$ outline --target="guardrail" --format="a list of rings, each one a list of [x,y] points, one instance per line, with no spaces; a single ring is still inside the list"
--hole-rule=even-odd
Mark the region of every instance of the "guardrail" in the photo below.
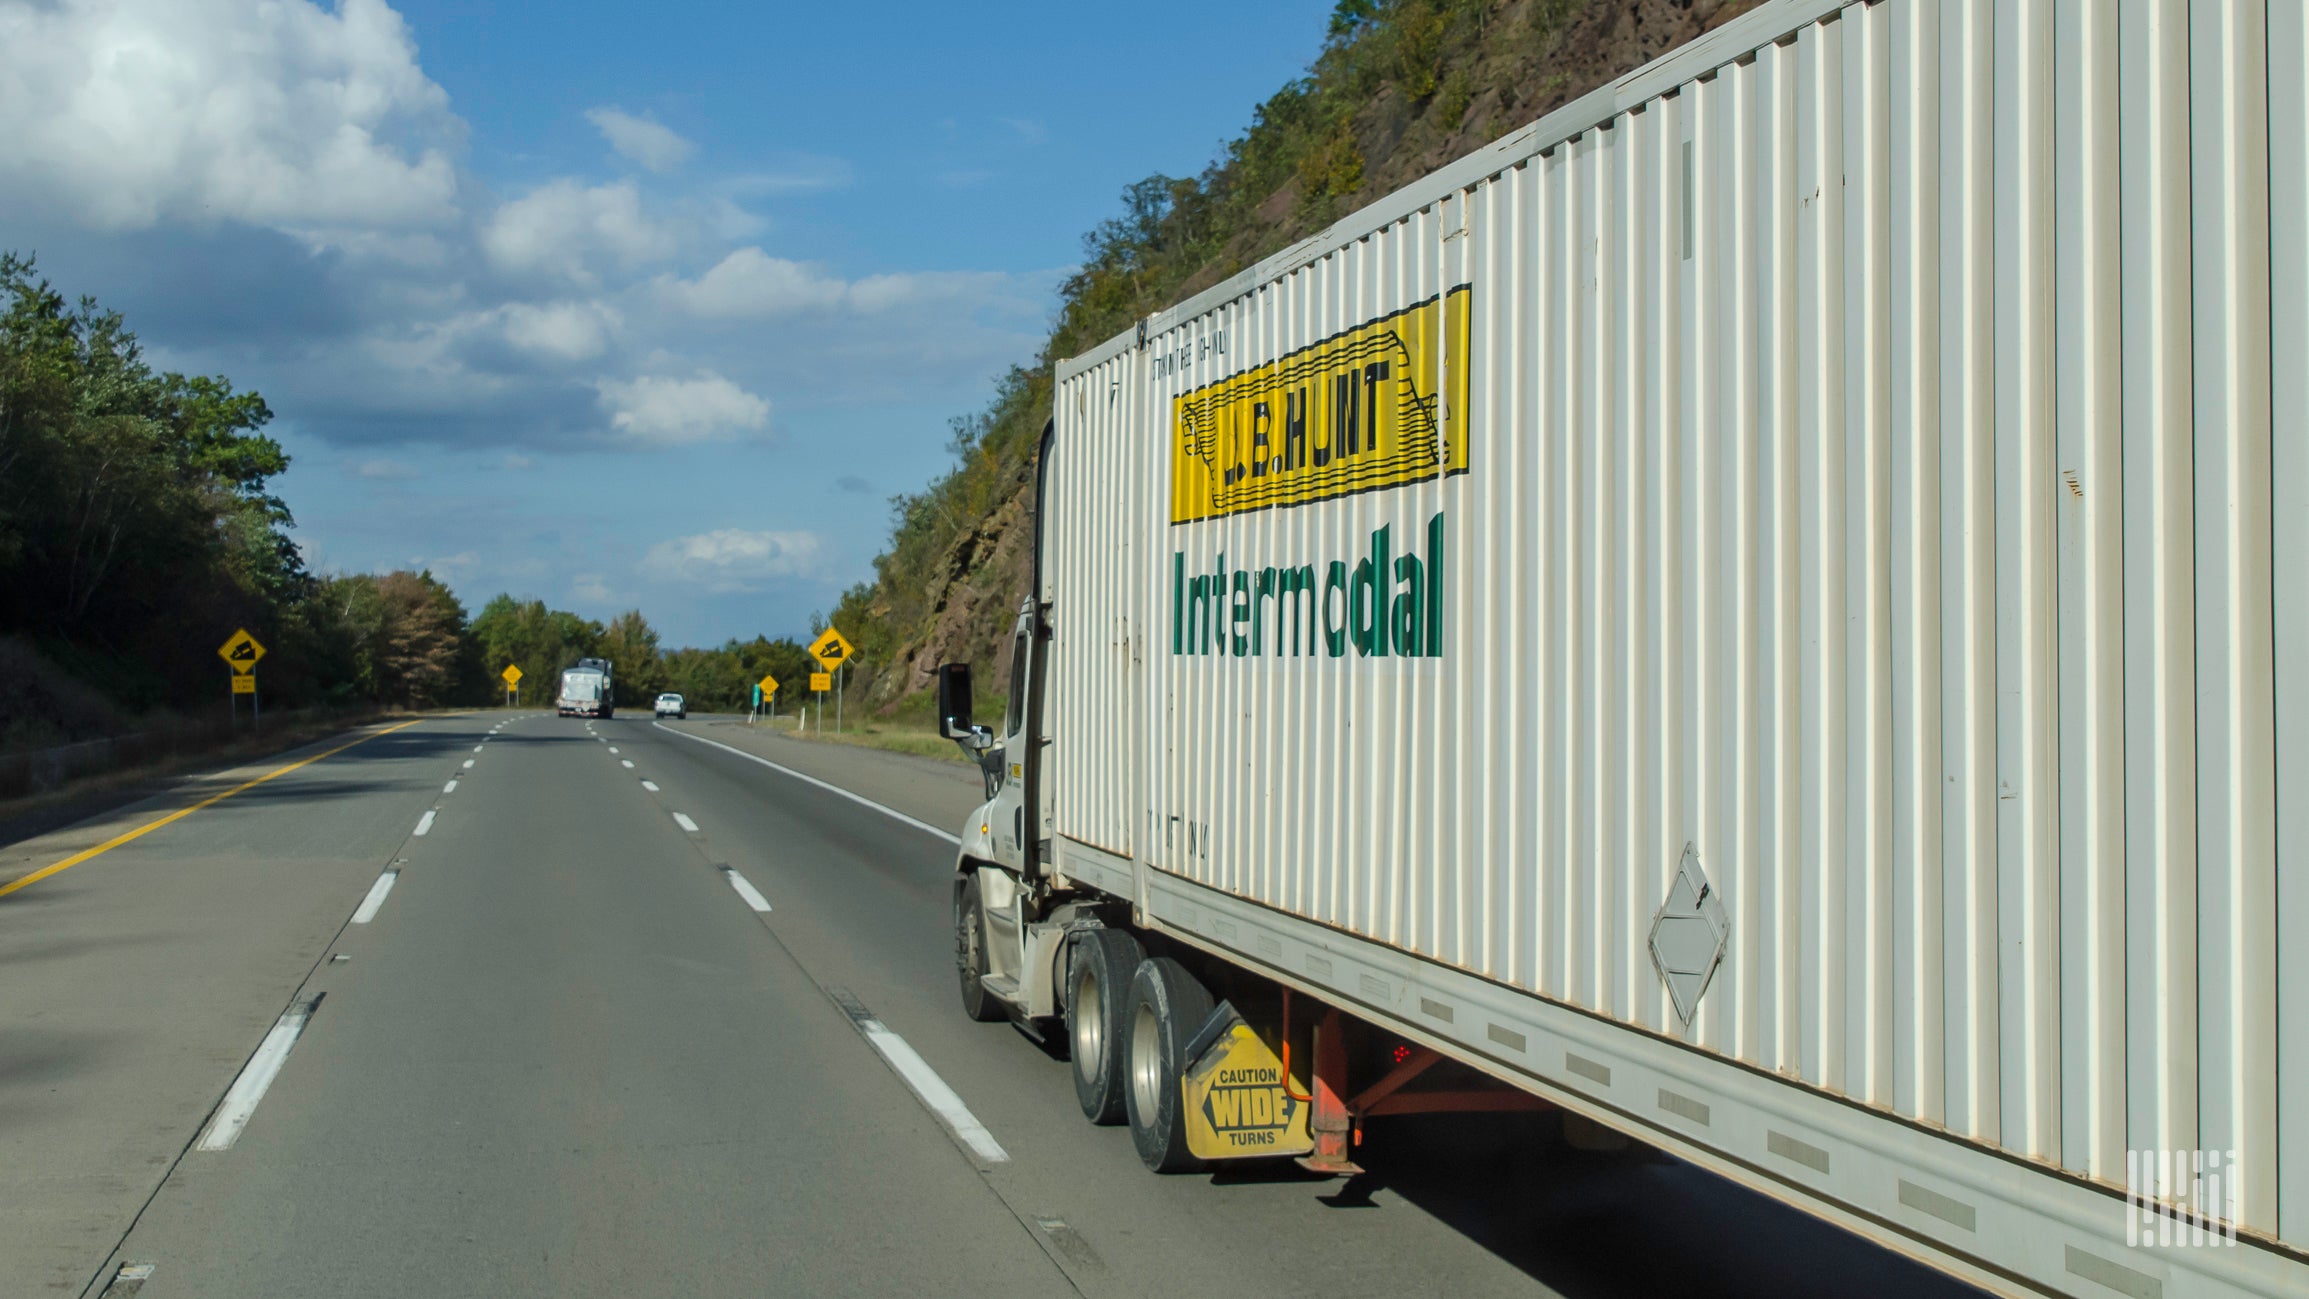
[[[75,779],[141,765],[174,756],[196,754],[218,749],[249,735],[248,723],[219,718],[175,721],[130,734],[11,753],[0,753],[0,802],[56,790]],[[296,726],[320,720],[351,720],[356,714],[316,708],[289,711],[266,717],[265,734],[285,736]]]

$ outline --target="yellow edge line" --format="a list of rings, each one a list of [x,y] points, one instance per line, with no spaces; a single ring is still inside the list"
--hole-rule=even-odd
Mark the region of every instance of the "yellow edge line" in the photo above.
[[[362,735],[347,743],[279,768],[128,831],[104,843],[71,856],[0,887],[0,896],[4,896],[96,857],[213,804],[285,774],[338,753],[374,738],[418,724],[421,718]]]

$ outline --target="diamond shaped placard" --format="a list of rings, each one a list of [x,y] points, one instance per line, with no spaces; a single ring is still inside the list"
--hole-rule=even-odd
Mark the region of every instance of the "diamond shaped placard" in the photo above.
[[[1668,898],[1654,916],[1649,945],[1655,968],[1667,987],[1679,1019],[1688,1025],[1724,953],[1729,933],[1728,917],[1721,900],[1706,878],[1694,846],[1687,844]]]

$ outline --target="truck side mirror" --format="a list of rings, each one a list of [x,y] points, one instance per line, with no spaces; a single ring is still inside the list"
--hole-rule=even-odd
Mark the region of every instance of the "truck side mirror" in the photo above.
[[[940,666],[937,675],[937,700],[941,732],[947,739],[964,742],[971,736],[973,715],[971,667],[966,663],[947,663]]]

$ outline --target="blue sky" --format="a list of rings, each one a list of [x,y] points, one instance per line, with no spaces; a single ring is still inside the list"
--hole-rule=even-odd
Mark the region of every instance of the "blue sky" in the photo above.
[[[502,589],[598,617],[640,606],[673,645],[796,631],[871,568],[894,493],[916,489],[943,468],[947,420],[979,408],[1002,369],[1033,355],[1084,231],[1114,211],[1121,187],[1150,173],[1197,173],[1319,49],[1330,0],[1265,3],[870,5],[512,3],[507,0],[61,0],[0,0],[0,247],[36,252],[49,279],[123,310],[160,366],[225,374],[266,394],[295,467],[280,481],[312,563],[328,571],[430,566],[473,608]]]

